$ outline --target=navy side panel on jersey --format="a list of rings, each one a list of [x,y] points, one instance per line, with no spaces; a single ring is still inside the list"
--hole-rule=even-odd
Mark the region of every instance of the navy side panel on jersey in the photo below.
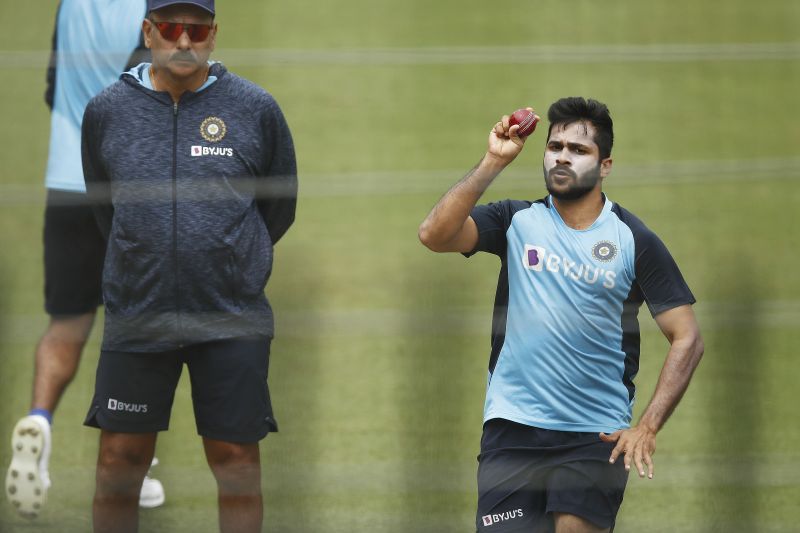
[[[502,261],[493,321],[492,344],[484,419],[503,418],[532,426],[563,431],[612,431],[629,426],[634,393],[633,380],[639,365],[639,343],[638,308],[646,300],[653,314],[695,301],[663,243],[633,215],[606,199],[601,215],[587,230],[576,230],[566,225],[548,198],[535,202],[506,201],[476,207],[471,214],[479,229],[479,243],[473,252],[484,251],[498,255]]]
[[[533,202],[512,200],[508,200],[501,202],[488,204],[475,207],[471,214],[476,223],[479,233],[479,241],[475,250],[469,253],[464,254],[467,258],[479,251],[489,252],[500,257],[501,261],[501,270],[498,278],[493,315],[492,326],[491,344],[492,348],[490,357],[489,372],[493,371],[505,338],[506,321],[509,289],[507,264],[506,259],[506,232],[511,223],[512,218],[517,211],[529,208]]]
[[[673,258],[662,241],[634,215],[617,204],[613,204],[612,211],[619,220],[629,227],[634,237],[636,253],[635,262],[636,282],[624,304],[621,326],[623,333],[623,350],[626,354],[624,381],[632,403],[635,393],[633,380],[639,369],[640,337],[638,315],[639,309],[643,301],[647,304],[652,316],[681,305],[692,304],[696,301]]]

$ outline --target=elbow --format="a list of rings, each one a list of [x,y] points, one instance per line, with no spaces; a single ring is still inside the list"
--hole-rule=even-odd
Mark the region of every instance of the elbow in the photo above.
[[[418,237],[420,242],[429,249],[433,249],[432,246],[433,241],[430,229],[427,223],[423,222],[418,229]]]
[[[688,361],[693,370],[697,367],[704,353],[705,347],[703,339],[699,331],[697,331],[688,339],[688,349],[687,351],[689,356]]]
[[[437,239],[434,233],[426,222],[423,222],[418,229],[418,237],[420,242],[428,249],[435,252],[440,252],[444,251]]]
[[[704,354],[705,346],[702,337],[698,331],[694,344],[695,351],[695,357],[698,364]]]

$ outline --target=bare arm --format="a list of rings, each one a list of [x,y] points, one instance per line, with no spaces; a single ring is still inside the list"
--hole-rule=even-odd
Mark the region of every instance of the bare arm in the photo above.
[[[426,247],[436,252],[468,252],[474,249],[478,242],[478,232],[477,227],[470,214],[483,193],[504,168],[513,161],[521,151],[525,141],[517,135],[518,125],[509,127],[509,116],[503,116],[490,132],[487,152],[480,162],[444,195],[434,207],[419,227],[419,239]]]
[[[654,468],[652,456],[655,452],[656,434],[664,425],[687,389],[692,376],[703,354],[704,347],[697,322],[691,305],[683,305],[661,313],[654,318],[670,343],[670,347],[653,395],[637,425],[629,429],[615,432],[610,435],[601,434],[601,438],[607,442],[617,442],[610,458],[611,463],[615,462],[619,455],[625,453],[625,468],[629,470],[632,461],[635,465],[640,477],[645,477],[645,465],[649,471],[649,478],[653,478]]]
[[[445,194],[433,208],[420,226],[418,235],[421,242],[433,252],[468,252],[474,249],[478,242],[478,229],[470,214],[485,190],[506,165],[486,155],[480,162]]]

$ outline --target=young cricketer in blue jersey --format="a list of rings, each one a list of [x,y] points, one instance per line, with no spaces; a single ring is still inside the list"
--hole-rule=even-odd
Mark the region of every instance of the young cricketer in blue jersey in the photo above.
[[[476,525],[478,531],[609,531],[613,528],[632,463],[641,477],[652,477],[656,435],[681,398],[702,355],[703,345],[691,305],[696,301],[663,242],[635,216],[602,194],[602,182],[612,169],[613,124],[606,106],[594,100],[564,98],[552,105],[547,116],[551,122],[542,166],[549,197],[533,202],[512,200],[475,206],[482,194],[495,178],[521,152],[525,141],[505,115],[490,132],[488,152],[477,166],[438,202],[419,229],[421,242],[436,252],[461,252],[468,256],[480,251],[499,255],[501,266],[495,308],[478,479],[479,498]],[[633,383],[639,364],[638,310],[645,303],[671,345],[655,393],[637,425],[630,427],[635,391]]]

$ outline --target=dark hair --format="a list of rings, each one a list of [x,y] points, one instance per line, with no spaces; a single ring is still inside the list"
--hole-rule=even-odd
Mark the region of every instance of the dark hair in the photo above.
[[[548,111],[548,119],[550,123],[548,134],[548,139],[555,124],[566,126],[579,121],[586,121],[592,124],[596,131],[594,140],[598,146],[601,160],[609,157],[613,146],[613,123],[607,106],[599,101],[592,99],[587,100],[582,97],[566,97],[560,99],[551,105]]]

